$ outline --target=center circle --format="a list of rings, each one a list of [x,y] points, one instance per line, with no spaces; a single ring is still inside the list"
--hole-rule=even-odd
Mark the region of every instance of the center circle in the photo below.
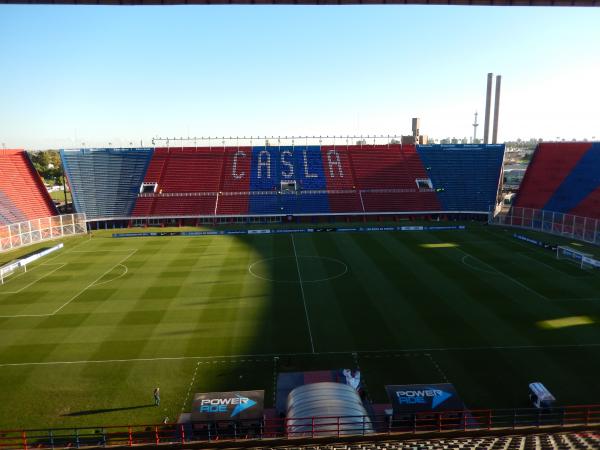
[[[279,256],[262,259],[251,264],[248,268],[248,272],[253,276],[262,280],[281,283],[313,283],[330,281],[343,276],[348,272],[348,266],[343,262],[335,258],[320,256],[302,256]]]

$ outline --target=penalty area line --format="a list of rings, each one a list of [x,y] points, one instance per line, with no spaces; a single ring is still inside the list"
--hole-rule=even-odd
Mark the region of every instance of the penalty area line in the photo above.
[[[355,353],[359,355],[370,355],[374,354],[393,357],[402,354],[411,353],[477,351],[502,350],[532,350],[565,349],[600,348],[600,343],[589,343],[587,344],[563,344],[541,345],[488,346],[470,347],[453,347],[413,348],[378,350],[351,350],[324,352],[299,352],[229,355],[199,356],[185,356],[142,358],[95,360],[57,361],[28,362],[16,363],[0,363],[0,368],[5,367],[43,366],[66,365],[99,364],[141,362],[179,361],[190,360],[198,361],[198,365],[213,360],[220,360],[211,363],[224,363],[243,362],[252,363],[251,358],[268,358],[318,355],[322,356],[333,355],[345,355]]]
[[[101,280],[105,276],[132,256],[137,252],[137,248],[135,250],[120,260],[112,266],[84,288],[78,292],[66,302],[51,313],[41,314],[32,314],[10,315],[0,315],[0,318],[16,318],[49,317],[55,315],[75,300]]]

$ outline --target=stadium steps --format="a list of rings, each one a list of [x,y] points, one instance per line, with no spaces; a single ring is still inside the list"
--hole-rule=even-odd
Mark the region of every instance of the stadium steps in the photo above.
[[[0,222],[11,223],[56,215],[57,211],[40,177],[33,166],[26,152],[19,150],[0,150],[0,189]]]

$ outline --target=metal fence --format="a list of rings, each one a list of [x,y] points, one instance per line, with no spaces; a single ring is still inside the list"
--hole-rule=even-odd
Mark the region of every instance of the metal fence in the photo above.
[[[461,432],[468,436],[469,432],[539,429],[567,429],[571,427],[600,426],[600,405],[588,405],[556,408],[544,410],[534,409],[480,410],[447,412],[430,412],[398,417],[385,415],[357,417],[327,417],[299,419],[276,418],[257,420],[246,420],[184,424],[172,424],[75,428],[0,431],[0,448],[9,450],[34,448],[45,449],[128,446],[157,446],[162,444],[181,445],[223,440],[252,440],[329,437],[366,436],[370,439],[376,439],[378,435],[417,435],[421,433]],[[313,426],[296,433],[298,419]],[[372,428],[364,425],[371,423]]]
[[[527,208],[513,207],[490,218],[490,223],[500,225],[534,230],[579,240],[600,246],[600,220],[591,218],[556,212]]]
[[[21,247],[48,240],[60,238],[67,236],[86,233],[87,232],[86,219],[85,214],[71,214],[35,219],[29,221],[5,225],[0,225],[0,252],[16,249]]]

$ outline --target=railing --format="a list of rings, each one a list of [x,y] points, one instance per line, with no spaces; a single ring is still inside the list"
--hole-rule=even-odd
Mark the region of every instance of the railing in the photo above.
[[[400,416],[361,416],[282,419],[278,418],[216,422],[202,422],[191,424],[172,424],[49,429],[0,431],[0,449],[10,450],[36,448],[43,449],[97,447],[174,445],[222,440],[249,440],[358,436],[376,437],[382,435],[416,435],[423,433],[459,432],[467,435],[471,432],[492,431],[515,431],[533,429],[567,429],[571,427],[581,427],[600,426],[600,405],[589,405],[556,408],[543,410],[536,409],[476,410],[471,411],[431,412]]]
[[[583,241],[600,246],[600,220],[592,218],[585,217],[549,211],[526,208],[514,207],[506,211],[498,214],[490,219],[490,223],[500,225],[526,229],[553,234]]]
[[[55,216],[6,225],[0,225],[0,252],[7,251],[40,242],[72,235],[86,233],[87,230],[85,214],[71,214],[67,215]]]

